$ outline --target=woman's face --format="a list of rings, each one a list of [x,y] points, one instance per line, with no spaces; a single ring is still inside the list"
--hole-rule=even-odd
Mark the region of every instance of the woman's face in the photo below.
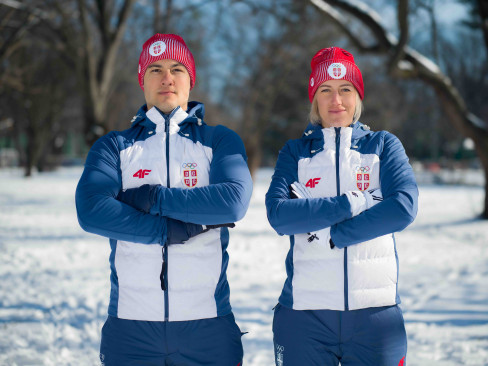
[[[334,127],[344,127],[348,126],[353,122],[353,118],[356,106],[356,96],[357,92],[354,86],[351,82],[344,80],[327,80],[319,86],[315,95],[322,126],[323,128]]]

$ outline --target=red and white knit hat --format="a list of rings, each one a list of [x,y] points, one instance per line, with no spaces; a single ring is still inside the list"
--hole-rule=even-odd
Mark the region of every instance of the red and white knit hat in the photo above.
[[[314,95],[320,85],[325,81],[335,79],[341,79],[349,81],[354,85],[358,92],[361,100],[364,98],[364,86],[361,72],[354,62],[353,55],[345,50],[338,47],[331,47],[322,49],[316,53],[311,62],[312,71],[310,76],[309,85],[309,98],[310,102],[313,102]]]
[[[138,78],[140,86],[144,91],[144,77],[147,67],[154,62],[164,59],[171,59],[179,62],[184,65],[188,72],[190,77],[190,90],[194,87],[196,76],[195,62],[192,54],[183,40],[180,36],[172,34],[161,34],[157,33],[147,40],[143,45],[139,60]]]

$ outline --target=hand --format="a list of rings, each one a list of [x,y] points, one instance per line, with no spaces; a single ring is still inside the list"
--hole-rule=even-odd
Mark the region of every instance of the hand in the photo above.
[[[309,198],[313,198],[308,189],[301,183],[296,181],[290,185],[290,189],[291,197],[294,198],[298,198],[302,199]]]
[[[201,225],[190,223],[186,223],[175,219],[167,218],[167,244],[181,244],[204,231],[204,227]]]
[[[349,201],[351,206],[352,215],[353,217],[358,215],[364,211],[369,209],[375,205],[383,200],[382,194],[380,188],[376,189],[373,189],[369,191],[349,191],[345,193],[345,194]]]
[[[208,231],[212,229],[223,227],[227,227],[231,228],[235,227],[235,223],[229,223],[213,225],[202,225],[190,223],[186,223],[175,219],[167,218],[167,242],[169,245],[174,244],[182,244],[191,238],[204,232]]]
[[[153,205],[155,201],[155,196],[157,185],[152,185],[146,184],[139,187],[135,188],[128,189],[124,191],[120,191],[117,197],[118,200],[127,204],[141,211],[148,213]]]
[[[367,204],[367,208],[365,209],[368,209],[372,207],[383,200],[382,192],[378,187],[377,189],[373,189],[368,191],[363,192],[364,196],[365,196]]]

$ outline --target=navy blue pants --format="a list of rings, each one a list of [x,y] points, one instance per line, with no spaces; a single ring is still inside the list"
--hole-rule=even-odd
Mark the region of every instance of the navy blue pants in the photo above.
[[[276,366],[336,366],[340,364],[344,366],[406,366],[407,341],[402,312],[398,306],[390,306],[347,311],[319,310],[294,310],[278,304],[275,310],[273,324],[275,360]]]
[[[127,320],[109,316],[102,329],[102,335],[100,351],[101,366],[199,366],[203,365],[222,366],[242,366],[243,350],[241,340],[241,332],[235,321],[233,313],[215,318],[189,321],[167,322]]]

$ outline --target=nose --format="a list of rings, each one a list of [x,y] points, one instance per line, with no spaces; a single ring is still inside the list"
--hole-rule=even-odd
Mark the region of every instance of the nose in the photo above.
[[[161,84],[164,85],[173,85],[174,81],[170,70],[166,70],[162,72],[164,73],[163,74],[161,80]]]
[[[341,105],[342,103],[342,99],[339,93],[339,92],[334,91],[332,94],[331,99],[332,104],[335,105]]]

